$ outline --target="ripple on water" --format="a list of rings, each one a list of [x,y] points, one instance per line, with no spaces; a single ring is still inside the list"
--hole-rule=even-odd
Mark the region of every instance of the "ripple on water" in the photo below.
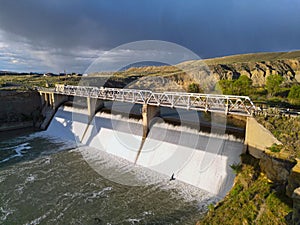
[[[16,211],[8,208],[6,209],[2,207],[0,207],[0,211],[1,215],[0,220],[4,222],[5,222],[7,218],[11,213],[12,215],[14,211]]]

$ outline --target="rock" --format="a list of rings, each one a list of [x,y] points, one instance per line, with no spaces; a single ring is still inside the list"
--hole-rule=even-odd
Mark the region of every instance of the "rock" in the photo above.
[[[287,196],[292,197],[293,193],[296,188],[300,187],[300,159],[297,159],[297,163],[292,169],[290,174],[288,178],[288,183],[286,188],[286,192]]]
[[[292,196],[293,200],[293,220],[294,224],[300,224],[300,187],[296,189],[295,189]]]
[[[276,183],[286,183],[290,174],[290,171],[293,165],[290,161],[278,158],[276,158],[273,156],[266,154],[260,160],[260,167],[262,171],[266,174],[267,178],[271,180]]]

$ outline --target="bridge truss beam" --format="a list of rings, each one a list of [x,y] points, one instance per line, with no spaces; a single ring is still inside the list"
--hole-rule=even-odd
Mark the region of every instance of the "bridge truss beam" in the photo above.
[[[222,95],[197,93],[175,92],[166,92],[158,93],[147,90],[129,89],[95,87],[75,86],[66,85],[68,86],[58,86],[52,91],[57,94],[83,97],[96,98],[106,100],[125,102],[139,104],[146,104],[156,106],[160,106],[172,108],[180,108],[189,110],[193,110],[209,112],[215,112],[229,114],[233,114],[245,116],[250,116],[256,109],[251,99],[247,96]]]

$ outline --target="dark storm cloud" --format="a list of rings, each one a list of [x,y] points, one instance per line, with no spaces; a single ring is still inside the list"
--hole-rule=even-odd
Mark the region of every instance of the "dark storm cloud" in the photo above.
[[[24,41],[31,50],[40,52],[52,49],[53,57],[56,53],[62,58],[65,53],[66,59],[75,55],[69,51],[76,49],[87,49],[108,50],[121,44],[133,41],[151,39],[170,41],[183,45],[203,57],[210,57],[240,53],[264,51],[274,51],[300,49],[300,31],[299,27],[300,21],[300,3],[296,0],[246,0],[191,0],[187,1],[171,0],[154,0],[150,1],[132,0],[62,0],[0,0],[0,32],[2,29],[2,42],[10,41],[12,45]]]

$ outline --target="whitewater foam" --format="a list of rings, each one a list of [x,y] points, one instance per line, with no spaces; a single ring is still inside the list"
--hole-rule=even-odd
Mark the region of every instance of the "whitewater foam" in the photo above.
[[[27,142],[25,143],[23,143],[16,146],[10,147],[3,150],[14,150],[16,154],[10,156],[0,161],[0,163],[3,163],[8,161],[14,158],[18,157],[22,157],[24,153],[25,150],[27,150],[31,149],[31,147],[29,143]]]

